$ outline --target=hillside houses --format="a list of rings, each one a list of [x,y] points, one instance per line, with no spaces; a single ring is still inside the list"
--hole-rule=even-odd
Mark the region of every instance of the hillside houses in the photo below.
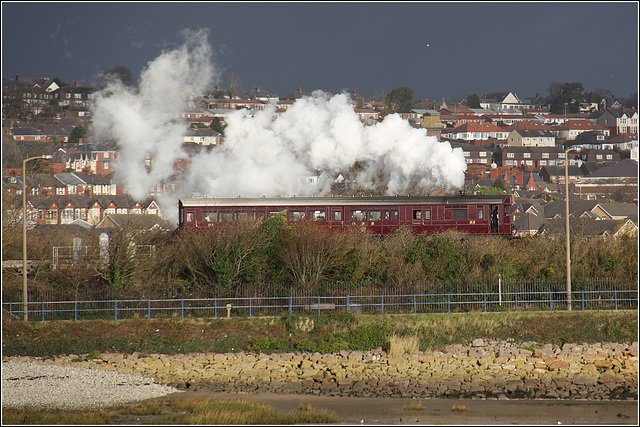
[[[375,126],[385,115],[394,113],[414,127],[462,149],[467,167],[469,186],[483,186],[500,177],[511,191],[537,192],[536,197],[563,197],[564,164],[569,161],[569,181],[577,199],[596,201],[609,198],[637,200],[637,196],[625,196],[637,192],[637,110],[608,105],[601,98],[586,92],[578,114],[550,114],[548,102],[541,95],[522,99],[514,92],[483,92],[478,109],[464,104],[421,100],[412,107],[393,112],[387,110],[384,102],[372,100],[352,90],[346,93],[356,115],[364,126]],[[53,154],[55,167],[32,170],[27,178],[31,215],[37,223],[66,224],[80,219],[94,226],[105,220],[105,215],[138,215],[157,211],[157,205],[122,200],[125,189],[117,186],[111,180],[118,151],[113,141],[98,141],[88,137],[78,143],[69,143],[69,137],[78,124],[91,125],[91,104],[98,86],[86,86],[75,83],[62,87],[48,79],[34,79],[17,76],[15,80],[3,78],[3,102],[23,105],[30,112],[23,117],[5,118],[2,137],[18,142],[22,154],[29,153],[28,147],[45,142],[56,148],[47,154]],[[257,87],[240,94],[217,86],[203,94],[192,93],[189,106],[181,118],[184,122],[183,147],[191,156],[224,144],[224,135],[210,128],[217,117],[224,126],[227,116],[240,111],[249,118],[273,104],[276,114],[282,114],[299,100],[313,92],[298,88],[282,96]],[[176,174],[153,187],[148,195],[149,201],[183,187]],[[22,179],[14,161],[11,171],[5,170],[4,188],[10,193],[21,193]],[[565,159],[565,150],[570,147],[582,147],[581,153],[573,152]],[[174,163],[176,170],[188,164],[187,158]],[[58,104],[54,112],[47,106],[53,99]],[[537,220],[530,218],[528,227],[534,227]]]

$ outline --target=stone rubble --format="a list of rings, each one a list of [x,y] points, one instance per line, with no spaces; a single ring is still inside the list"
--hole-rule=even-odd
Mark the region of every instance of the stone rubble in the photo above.
[[[452,345],[441,351],[425,351],[393,357],[380,349],[369,351],[343,351],[335,354],[305,353],[258,354],[246,353],[197,353],[180,355],[103,353],[98,360],[78,361],[79,355],[67,355],[54,358],[25,358],[43,364],[104,369],[152,378],[158,383],[181,389],[257,393],[261,392],[337,396],[368,397],[461,398],[631,400],[638,400],[638,374],[637,341],[630,345],[613,343],[581,344],[565,344],[560,347],[551,344],[499,342],[476,338],[470,346]],[[21,358],[3,356],[3,360],[15,360]]]

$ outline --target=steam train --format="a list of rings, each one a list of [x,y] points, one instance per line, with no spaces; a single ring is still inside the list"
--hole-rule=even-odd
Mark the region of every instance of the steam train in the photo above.
[[[333,230],[344,230],[350,227],[363,227],[375,235],[385,235],[393,233],[402,227],[409,227],[413,233],[436,233],[448,230],[453,230],[473,234],[491,234],[512,235],[511,212],[514,199],[513,195],[493,196],[479,196],[461,195],[459,196],[435,196],[417,197],[413,196],[379,197],[334,197],[220,198],[191,198],[179,200],[179,230],[190,230],[221,226],[226,223],[243,220],[260,220],[277,215],[283,215],[290,224],[302,221],[310,221]]]

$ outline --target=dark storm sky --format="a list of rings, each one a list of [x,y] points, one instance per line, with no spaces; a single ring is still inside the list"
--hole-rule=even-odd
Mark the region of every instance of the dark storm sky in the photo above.
[[[215,64],[223,72],[220,84],[225,87],[225,73],[237,74],[246,90],[256,87],[284,96],[299,87],[308,92],[319,89],[336,93],[348,89],[372,97],[400,86],[411,86],[419,99],[460,99],[472,93],[512,91],[522,98],[533,96],[538,92],[545,95],[551,82],[582,82],[586,89],[608,89],[620,98],[638,92],[638,4],[634,2],[572,2],[422,3],[228,3],[206,2],[152,3],[2,2],[2,76],[12,78],[17,74],[28,77],[58,77],[68,83],[93,84],[100,71],[121,66],[129,67],[137,79],[144,67],[164,50],[176,47],[181,40],[178,34],[183,29],[209,28],[209,40],[216,53]]]

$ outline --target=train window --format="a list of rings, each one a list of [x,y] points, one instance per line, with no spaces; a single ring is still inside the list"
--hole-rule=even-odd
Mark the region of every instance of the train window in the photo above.
[[[332,220],[335,221],[341,221],[342,219],[342,211],[332,211]]]
[[[413,219],[416,220],[421,220],[422,218],[422,211],[420,210],[413,210]]]
[[[270,218],[273,217],[280,215],[285,215],[285,211],[284,210],[282,211],[271,211],[269,212],[269,216]]]
[[[477,218],[479,219],[483,219],[484,215],[484,213],[483,206],[477,206]]]
[[[229,222],[233,221],[233,213],[231,212],[221,212],[220,215],[220,221],[223,222]]]
[[[237,212],[236,215],[236,219],[239,220],[243,220],[254,219],[255,217],[254,213],[252,212]]]
[[[364,210],[352,210],[351,213],[351,221],[365,221],[366,216]]]
[[[325,210],[311,210],[310,213],[310,217],[312,221],[325,221]]]
[[[217,213],[214,211],[203,211],[202,213],[203,221],[206,222],[216,222],[217,220]]]
[[[512,206],[506,205],[505,204],[504,213],[505,211],[505,216],[508,215],[510,215],[511,207]]]
[[[186,222],[193,222],[194,220],[194,214],[192,212],[188,212],[186,215]]]
[[[453,212],[453,219],[456,220],[466,220],[467,218],[467,212],[466,208],[464,209],[454,209]]]
[[[397,221],[399,218],[399,214],[398,210],[392,210],[384,213],[387,214],[386,220],[387,219],[389,219],[389,213],[390,215],[390,219],[394,221]]]
[[[429,209],[423,211],[423,218],[426,220],[430,220],[431,218],[431,210]]]
[[[291,211],[290,214],[290,220],[293,221],[300,221],[304,220],[305,216],[305,212],[303,211]]]
[[[368,220],[371,221],[380,221],[381,219],[381,211],[377,210],[373,211],[368,211],[367,216],[368,214]]]

